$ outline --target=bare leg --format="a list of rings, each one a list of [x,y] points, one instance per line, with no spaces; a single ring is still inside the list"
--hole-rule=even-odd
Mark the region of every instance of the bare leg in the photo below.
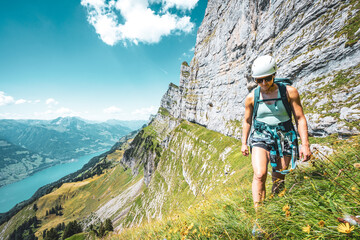
[[[281,192],[284,189],[285,185],[285,175],[276,172],[272,172],[272,178],[273,184],[272,189],[272,193],[276,194]],[[289,165],[291,158],[291,156],[284,156],[284,158],[278,159],[278,166],[274,169],[278,170],[287,169]]]
[[[267,173],[267,168],[269,160],[269,152],[262,148],[257,147],[253,147],[252,152],[252,164],[254,173],[253,177],[252,188],[252,192],[255,209],[256,209],[261,202],[264,201],[266,193],[265,185],[266,181]]]

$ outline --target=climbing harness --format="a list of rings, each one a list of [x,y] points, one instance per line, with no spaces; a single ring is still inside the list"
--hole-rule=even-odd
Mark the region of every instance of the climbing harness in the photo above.
[[[260,138],[256,138],[256,141],[263,142],[270,146],[271,146],[270,155],[270,163],[274,171],[282,174],[286,174],[292,171],[296,168],[296,162],[299,157],[297,133],[295,132],[294,127],[292,123],[292,112],[291,107],[288,101],[286,93],[286,87],[285,83],[290,79],[284,78],[280,79],[276,78],[274,82],[277,84],[280,92],[280,98],[266,99],[259,100],[260,92],[260,88],[255,88],[254,97],[253,124],[254,128],[257,132],[261,133],[266,137]],[[282,100],[285,108],[290,119],[288,121],[279,123],[277,126],[270,126],[260,121],[256,121],[257,112],[260,102]],[[276,170],[277,164],[277,156],[284,157],[284,152],[290,155],[291,153],[291,168],[284,170]],[[253,130],[252,134],[255,132]]]

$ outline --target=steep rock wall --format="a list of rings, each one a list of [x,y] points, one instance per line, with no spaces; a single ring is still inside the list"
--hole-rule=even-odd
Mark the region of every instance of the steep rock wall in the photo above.
[[[322,136],[334,133],[341,135],[347,135],[358,134],[360,129],[356,125],[359,121],[359,100],[360,96],[358,84],[349,84],[345,80],[358,77],[360,57],[359,2],[351,0],[343,1],[339,0],[309,1],[311,0],[292,1],[209,0],[204,19],[198,31],[194,57],[189,66],[181,65],[180,90],[180,110],[172,110],[178,116],[179,111],[181,118],[203,125],[208,128],[240,139],[241,120],[244,113],[244,100],[249,91],[255,86],[250,77],[251,64],[256,57],[263,54],[272,54],[277,60],[279,69],[277,73],[279,77],[291,77],[302,96],[312,94],[312,98],[305,98],[302,105],[306,106],[317,103],[306,115],[309,121],[310,134],[317,136]],[[321,101],[323,95],[317,93],[317,90],[327,84],[333,87],[331,95],[335,94],[338,98],[333,101]],[[334,112],[342,112],[343,117],[337,116],[328,111],[336,100]],[[344,70],[347,74],[340,84],[335,84]],[[354,116],[350,123],[344,116]],[[346,108],[341,104],[344,100],[347,104]]]

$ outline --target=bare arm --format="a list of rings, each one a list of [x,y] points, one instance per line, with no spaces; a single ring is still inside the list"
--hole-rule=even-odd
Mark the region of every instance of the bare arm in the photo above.
[[[241,150],[244,156],[250,155],[249,154],[249,152],[247,144],[247,140],[250,133],[250,131],[252,123],[252,117],[254,105],[254,92],[252,92],[246,97],[245,102],[245,111],[243,123],[242,138],[242,145]]]
[[[303,110],[301,103],[299,94],[296,88],[295,88],[291,86],[287,86],[287,90],[290,104],[292,107],[295,118],[295,120],[300,137],[302,146],[301,145],[300,154],[300,159],[302,159],[302,161],[308,161],[310,158],[311,154],[308,137],[308,130],[307,123]]]

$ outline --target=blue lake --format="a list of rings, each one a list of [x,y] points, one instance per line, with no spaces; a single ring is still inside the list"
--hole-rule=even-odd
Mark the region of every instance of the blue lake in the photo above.
[[[32,175],[20,181],[4,186],[0,188],[0,213],[6,212],[20,202],[28,199],[41,187],[45,185],[58,180],[63,177],[80,169],[93,157],[100,155],[103,152],[98,152],[93,154],[83,156],[73,161],[60,164],[47,168]]]

